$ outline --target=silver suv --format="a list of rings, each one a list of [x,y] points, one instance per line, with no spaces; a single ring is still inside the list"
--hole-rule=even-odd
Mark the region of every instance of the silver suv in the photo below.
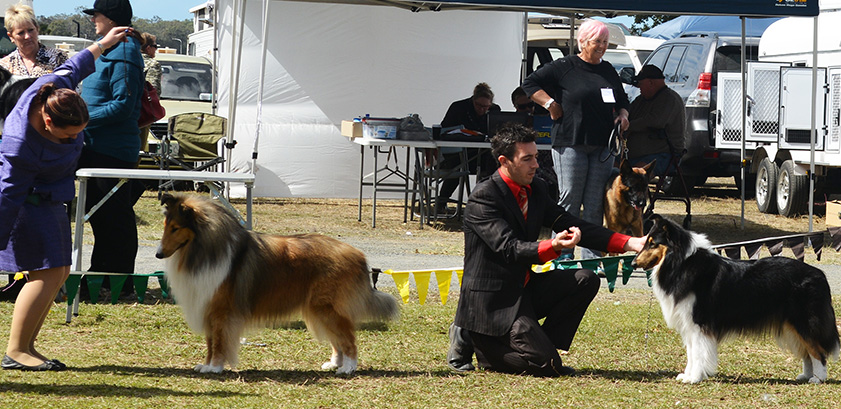
[[[724,177],[734,176],[737,184],[740,185],[740,154],[739,150],[715,149],[715,123],[717,77],[719,72],[724,71],[739,72],[741,63],[741,37],[721,37],[714,33],[688,34],[665,42],[652,52],[644,63],[657,66],[663,71],[668,86],[682,96],[685,102],[686,118],[685,144],[687,151],[681,162],[681,168],[687,184],[697,186],[703,184],[709,176]],[[757,61],[759,37],[747,37],[745,41],[747,60]],[[620,75],[626,82],[631,81],[627,69]],[[752,187],[753,183],[746,185]]]

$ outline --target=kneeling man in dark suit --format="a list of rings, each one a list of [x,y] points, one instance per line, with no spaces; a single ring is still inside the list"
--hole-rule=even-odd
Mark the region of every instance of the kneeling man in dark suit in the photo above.
[[[538,168],[536,134],[533,130],[516,125],[500,129],[491,141],[493,157],[498,159],[501,167],[490,178],[476,185],[467,203],[464,219],[465,243],[464,276],[454,324],[450,329],[450,349],[447,363],[457,371],[473,370],[472,355],[474,347],[479,368],[508,373],[524,373],[539,376],[572,375],[574,370],[563,365],[557,349],[568,350],[586,310],[600,288],[600,279],[593,271],[584,269],[555,270],[543,273],[532,273],[532,264],[542,264],[559,256],[561,248],[572,248],[576,245],[616,253],[641,250],[645,239],[622,235],[572,216],[550,198],[545,181],[533,177]],[[553,238],[537,242],[538,235],[544,226],[558,232]],[[538,321],[545,318],[542,326]]]

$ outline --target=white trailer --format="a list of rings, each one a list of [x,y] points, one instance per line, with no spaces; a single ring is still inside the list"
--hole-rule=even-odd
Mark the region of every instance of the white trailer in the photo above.
[[[809,203],[809,172],[812,162],[812,81],[813,18],[786,18],[772,24],[761,37],[759,48],[759,62],[749,63],[746,72],[746,89],[748,104],[745,117],[746,127],[745,146],[752,151],[749,162],[749,180],[755,179],[757,208],[761,211],[789,216],[805,212]],[[816,190],[827,192],[841,192],[841,124],[841,50],[838,45],[841,41],[841,0],[827,1],[823,0],[818,21],[818,63],[815,99],[814,175]],[[718,79],[717,148],[732,148],[740,146],[742,141],[741,73],[721,73]]]

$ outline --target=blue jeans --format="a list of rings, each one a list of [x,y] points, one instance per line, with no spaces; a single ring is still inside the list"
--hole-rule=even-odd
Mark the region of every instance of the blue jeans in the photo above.
[[[605,188],[613,166],[614,158],[608,154],[606,146],[575,145],[568,147],[553,147],[552,152],[554,169],[558,177],[559,203],[567,212],[588,222],[598,225],[603,225],[603,204]],[[581,258],[594,258],[601,257],[601,252],[583,248]],[[571,253],[572,249],[565,249],[562,253]]]

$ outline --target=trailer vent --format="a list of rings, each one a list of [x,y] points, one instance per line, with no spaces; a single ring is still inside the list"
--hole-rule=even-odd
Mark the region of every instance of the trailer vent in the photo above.
[[[786,129],[785,139],[787,143],[796,143],[809,144],[810,140],[811,130],[805,129]]]
[[[722,137],[724,141],[731,142],[741,142],[741,130],[737,129],[724,129],[722,133]]]

